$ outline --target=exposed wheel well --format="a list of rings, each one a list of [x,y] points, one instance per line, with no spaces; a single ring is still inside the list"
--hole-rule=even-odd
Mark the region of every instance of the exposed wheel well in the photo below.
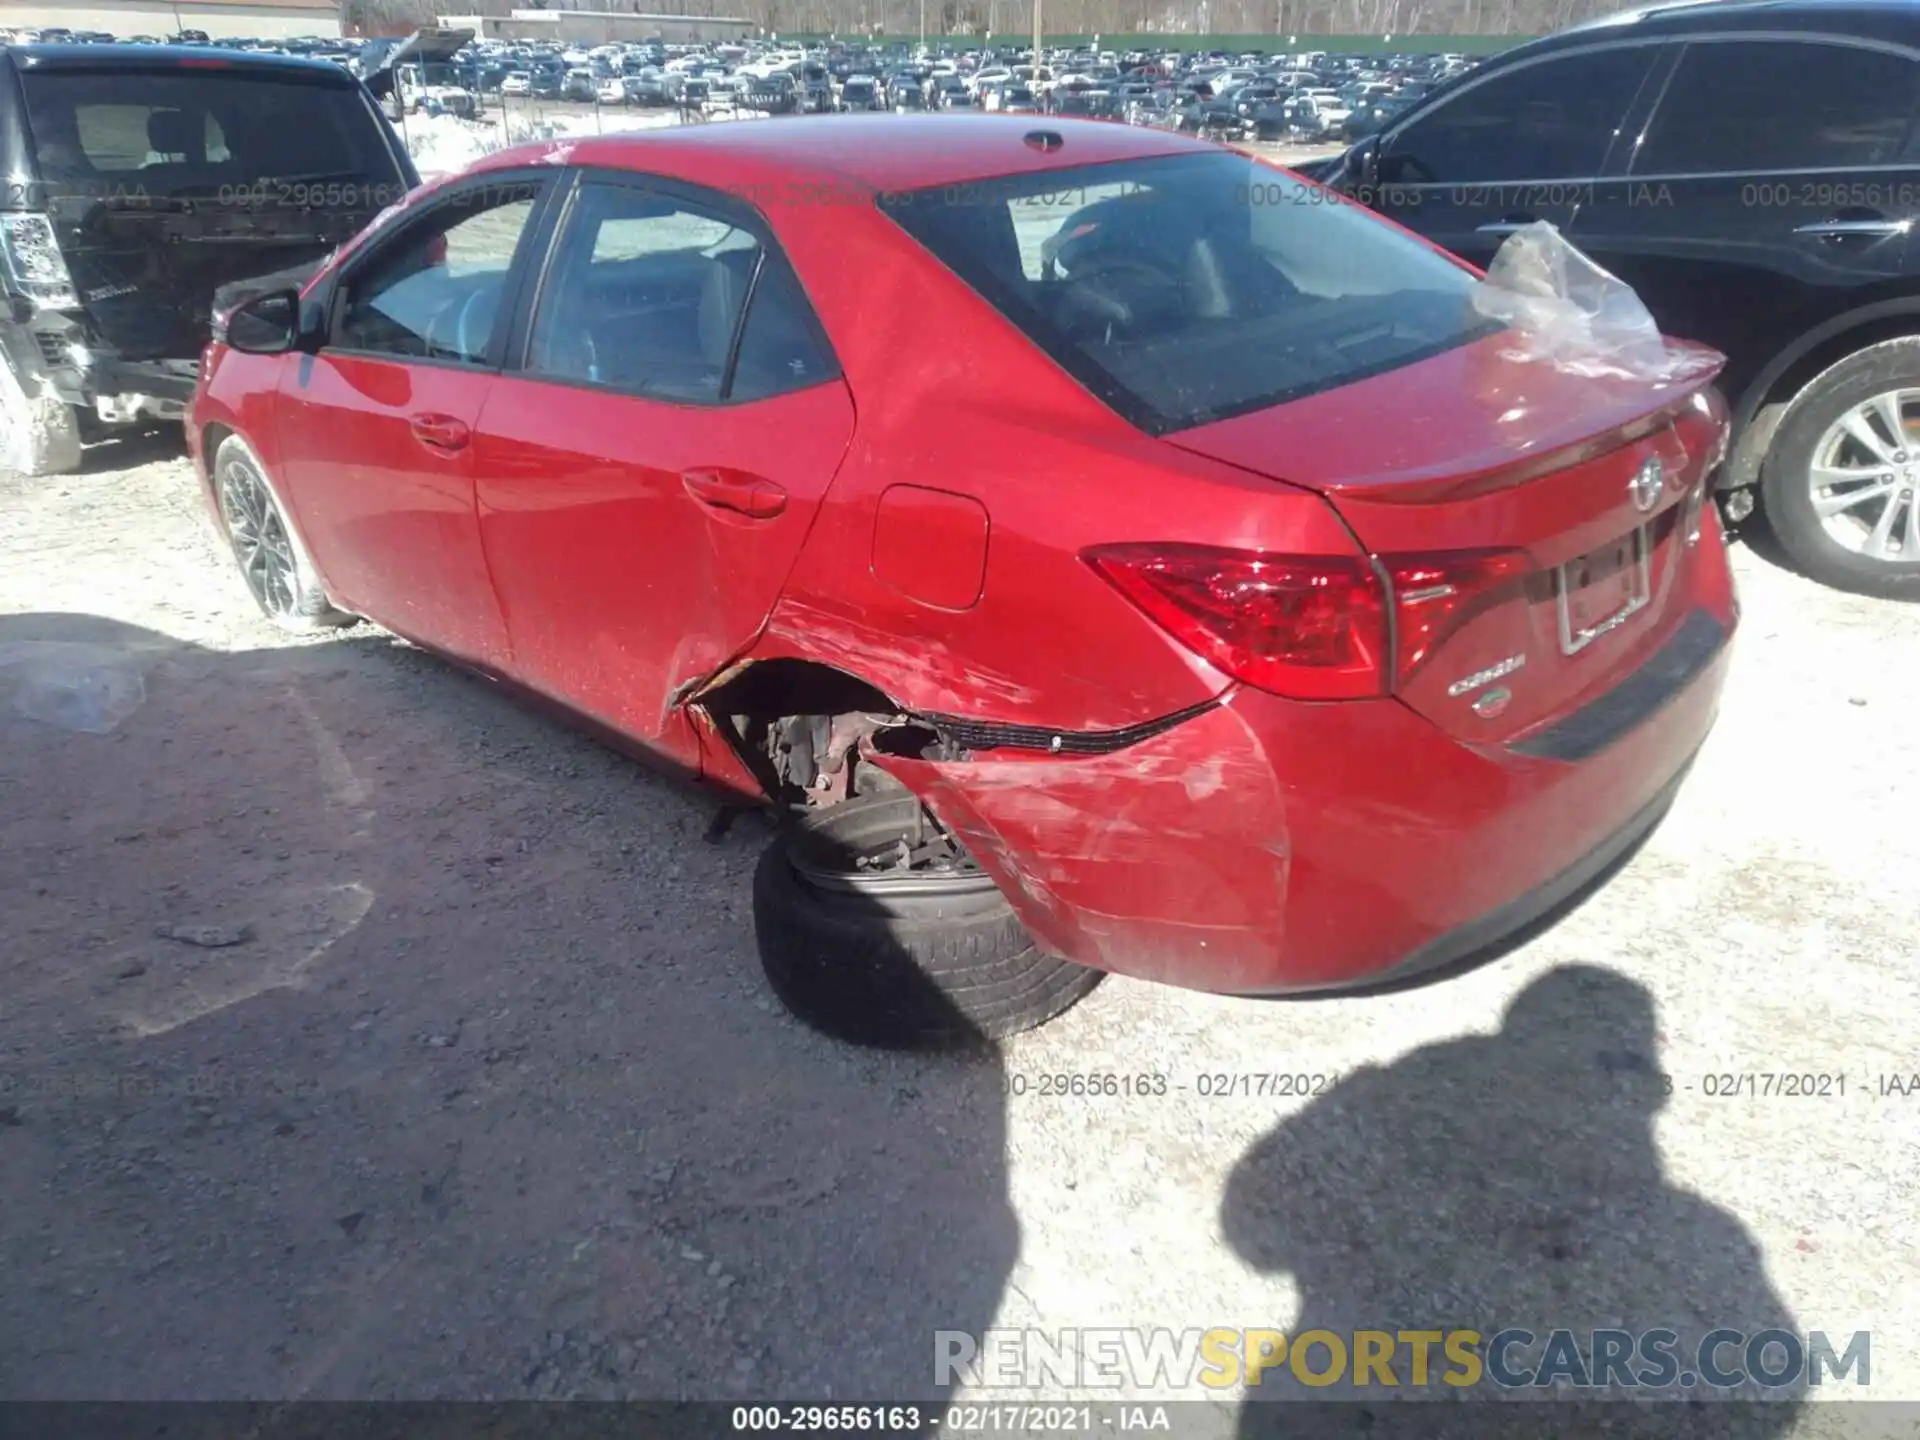
[[[1735,488],[1758,483],[1763,459],[1791,402],[1814,378],[1851,354],[1878,343],[1920,333],[1920,310],[1876,316],[1846,329],[1814,345],[1765,386],[1759,397],[1743,396],[1741,410],[1752,406],[1722,477],[1721,488]]]
[[[895,754],[933,755],[940,743],[935,731],[868,682],[826,664],[799,659],[754,661],[696,699],[768,795],[783,807],[831,806],[857,794],[874,794],[897,785],[884,772],[859,762],[863,741]]]

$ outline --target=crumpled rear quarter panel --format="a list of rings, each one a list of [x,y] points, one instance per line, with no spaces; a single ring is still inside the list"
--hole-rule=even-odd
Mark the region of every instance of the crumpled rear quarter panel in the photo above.
[[[1123,751],[1103,756],[993,755],[947,763],[875,754],[872,761],[914,789],[999,883],[1044,948],[1097,968],[1150,980],[1231,990],[1269,984],[1282,933],[1289,872],[1285,798],[1261,742],[1235,711],[1223,705]]]

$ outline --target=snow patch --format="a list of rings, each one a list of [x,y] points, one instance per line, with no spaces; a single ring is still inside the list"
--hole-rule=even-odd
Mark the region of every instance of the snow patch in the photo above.
[[[403,133],[409,151],[424,180],[429,180],[464,169],[492,153],[523,143],[546,141],[576,141],[600,135],[660,129],[680,123],[676,112],[660,112],[532,115],[496,112],[489,117],[473,120],[446,115],[408,115]],[[544,157],[548,163],[565,163],[565,147]]]

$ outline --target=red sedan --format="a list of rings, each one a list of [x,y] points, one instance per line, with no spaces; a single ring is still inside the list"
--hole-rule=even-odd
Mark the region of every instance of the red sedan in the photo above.
[[[1440,966],[1519,932],[1602,872],[1658,821],[1713,721],[1737,611],[1722,536],[1702,487],[1724,448],[1726,413],[1708,383],[1584,378],[1523,354],[1475,302],[1479,273],[1371,214],[1244,156],[1154,130],[1020,118],[879,116],[734,124],[516,148],[411,196],[306,285],[238,308],[206,356],[188,433],[212,505],[262,609],[293,628],[368,618],[444,655],[549,698],[638,753],[786,816],[756,878],[756,915],[767,974],[792,1008],[840,1035],[882,1043],[1007,1033],[1059,1013],[1107,971],[1232,993],[1351,988]]]

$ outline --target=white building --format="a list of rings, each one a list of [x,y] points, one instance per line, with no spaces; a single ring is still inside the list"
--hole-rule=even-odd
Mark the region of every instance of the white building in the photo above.
[[[202,30],[212,39],[247,38],[339,37],[341,31],[339,0],[44,0],[6,0],[0,7],[0,29],[43,28],[109,32],[120,38],[142,35],[164,38],[183,30]]]

